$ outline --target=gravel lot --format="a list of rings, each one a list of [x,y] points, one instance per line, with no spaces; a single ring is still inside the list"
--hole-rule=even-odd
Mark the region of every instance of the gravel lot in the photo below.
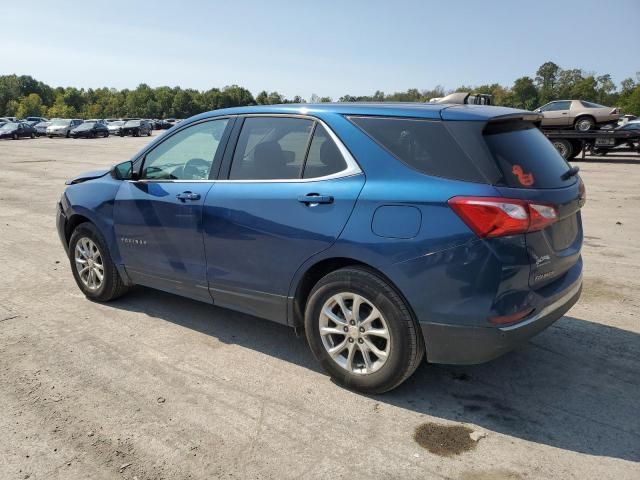
[[[304,341],[286,327],[141,287],[119,301],[103,305],[87,301],[77,288],[55,229],[55,205],[69,176],[126,159],[150,139],[129,137],[88,140],[49,139],[0,141],[0,164],[4,172],[0,187],[0,479],[72,479],[329,478],[568,479],[640,479],[640,221],[640,157],[611,156],[579,162],[589,197],[584,210],[585,242],[585,285],[582,300],[566,316],[523,348],[488,364],[470,367],[422,366],[401,388],[382,396],[368,397],[338,388],[316,365]],[[433,431],[433,424],[458,427],[451,432],[481,431],[488,434],[462,453],[430,453],[415,440]]]

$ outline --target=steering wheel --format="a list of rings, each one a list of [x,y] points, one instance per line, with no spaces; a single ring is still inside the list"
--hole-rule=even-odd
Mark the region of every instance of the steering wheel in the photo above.
[[[183,168],[182,175],[185,179],[207,179],[211,165],[211,162],[205,160],[201,158],[194,158],[189,160],[185,163]]]

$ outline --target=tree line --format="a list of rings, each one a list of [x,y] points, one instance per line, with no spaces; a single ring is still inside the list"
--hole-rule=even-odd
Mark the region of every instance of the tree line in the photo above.
[[[150,118],[185,118],[205,111],[236,106],[293,103],[306,103],[307,99],[297,96],[289,99],[277,92],[262,91],[255,96],[245,88],[235,85],[201,91],[188,88],[162,86],[155,89],[143,83],[133,90],[127,89],[118,90],[113,88],[81,89],[74,87],[52,87],[27,75],[14,75],[0,75],[0,116],[15,116],[21,118],[29,116],[43,116],[51,118],[118,118],[127,117]],[[534,76],[524,76],[515,80],[512,86],[504,86],[497,83],[473,86],[461,86],[452,91],[466,91],[492,94],[496,105],[528,109],[533,109],[555,99],[580,99],[620,108],[626,113],[640,115],[640,72],[633,78],[624,79],[619,86],[614,83],[609,74],[597,75],[578,69],[564,69],[552,62],[546,62],[539,67]],[[432,89],[422,90],[414,88],[406,91],[387,94],[379,90],[368,96],[345,95],[335,100],[342,102],[375,101],[425,102],[435,97],[442,97],[447,93],[443,87],[439,86]],[[308,99],[310,103],[330,102],[335,99],[314,94]]]

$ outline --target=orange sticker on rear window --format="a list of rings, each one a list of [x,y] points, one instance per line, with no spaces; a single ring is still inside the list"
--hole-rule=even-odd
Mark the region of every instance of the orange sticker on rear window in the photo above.
[[[524,186],[529,186],[533,185],[534,181],[534,177],[532,173],[525,173],[523,169],[520,165],[514,165],[512,168],[512,172],[517,178],[520,184]]]

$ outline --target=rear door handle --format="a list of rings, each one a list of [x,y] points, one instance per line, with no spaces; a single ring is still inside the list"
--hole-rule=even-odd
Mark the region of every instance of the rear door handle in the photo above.
[[[185,191],[187,192],[183,192],[176,195],[176,198],[183,201],[190,200],[198,200],[201,198],[200,194],[191,192],[189,191]]]
[[[334,199],[332,196],[316,194],[317,193],[311,193],[306,195],[298,197],[298,201],[307,205],[312,206],[318,204],[329,204],[333,203]]]

